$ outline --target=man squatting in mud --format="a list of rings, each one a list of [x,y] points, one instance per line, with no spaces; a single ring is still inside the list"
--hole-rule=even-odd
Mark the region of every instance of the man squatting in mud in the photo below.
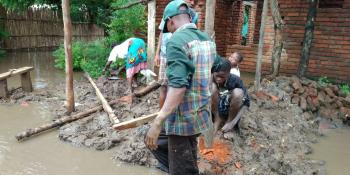
[[[169,42],[168,41],[166,54],[167,58],[167,64],[166,73],[168,80],[168,92],[163,106],[158,115],[154,120],[145,138],[145,143],[158,160],[161,166],[172,175],[180,175],[199,174],[197,163],[197,136],[206,131],[213,126],[210,109],[210,100],[211,68],[216,56],[216,46],[206,33],[199,31],[195,24],[190,23],[191,20],[187,4],[181,0],[174,0],[167,5],[164,11],[163,18],[166,24],[162,32],[170,32],[174,34]]]
[[[233,129],[239,121],[242,115],[246,110],[249,107],[250,101],[247,91],[243,84],[242,80],[236,75],[230,73],[231,65],[230,60],[218,56],[218,60],[212,68],[213,83],[212,90],[212,112],[214,119],[214,127],[215,133],[218,131],[220,126],[225,123],[221,130],[224,132],[227,132]]]

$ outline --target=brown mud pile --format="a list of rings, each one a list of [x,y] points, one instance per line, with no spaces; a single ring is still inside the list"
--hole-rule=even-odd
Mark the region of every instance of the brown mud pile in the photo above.
[[[311,146],[322,132],[319,126],[334,127],[341,127],[343,123],[342,112],[326,117],[319,115],[323,108],[321,104],[316,110],[303,109],[299,107],[300,103],[296,104],[292,103],[297,91],[293,85],[295,78],[279,77],[271,82],[263,79],[262,86],[263,91],[254,94],[250,88],[251,106],[248,112],[244,115],[239,124],[239,129],[225,134],[220,133],[216,136],[213,149],[205,150],[201,141],[199,145],[199,166],[202,174],[307,174],[320,174],[325,173],[323,161],[308,160],[306,156],[312,152]],[[99,150],[113,149],[115,159],[130,163],[148,166],[156,166],[156,161],[143,143],[145,133],[149,125],[141,127],[118,132],[114,131],[107,115],[103,110],[81,120],[64,125],[59,130],[59,138],[74,145],[92,148]],[[64,83],[53,90],[24,94],[19,90],[11,95],[10,100],[0,99],[0,103],[20,103],[24,101],[33,101],[47,103],[54,113],[59,117],[64,115],[64,110],[62,106],[64,101]],[[112,107],[120,120],[125,121],[133,118],[152,113],[158,111],[158,90],[140,98],[134,98],[134,105],[130,108],[129,104],[118,103]],[[86,80],[75,82],[76,112],[84,111],[99,104],[93,88]],[[108,81],[102,78],[96,81],[97,85],[108,101],[126,96],[126,82],[122,80]],[[22,98],[17,98],[18,94]]]

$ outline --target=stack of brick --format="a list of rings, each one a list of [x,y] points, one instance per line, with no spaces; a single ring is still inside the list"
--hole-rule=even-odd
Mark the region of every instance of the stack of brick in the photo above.
[[[338,114],[342,117],[349,119],[350,115],[350,96],[340,92],[339,88],[335,85],[321,85],[314,81],[306,79],[301,79],[293,77],[290,84],[291,88],[291,103],[299,105],[303,111],[308,112],[312,112],[314,113],[319,112],[319,115],[323,117],[330,118],[337,116]]]

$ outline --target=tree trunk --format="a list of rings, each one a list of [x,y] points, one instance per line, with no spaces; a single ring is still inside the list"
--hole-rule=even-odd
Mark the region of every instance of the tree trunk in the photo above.
[[[72,48],[71,44],[72,40],[72,25],[70,15],[70,4],[69,0],[62,0],[62,10],[63,14],[64,30],[64,42],[66,73],[66,104],[67,114],[69,114],[74,111],[74,99],[73,80],[73,71],[72,52]]]
[[[62,118],[52,121],[54,122],[47,123],[39,127],[35,128],[28,129],[25,131],[20,133],[15,136],[18,141],[28,138],[32,136],[51,129],[61,126],[67,123],[71,122],[84,118],[88,116],[92,113],[99,111],[103,109],[103,106],[101,105],[96,107],[95,107],[87,111],[81,112],[77,114],[70,116],[60,117]],[[120,100],[114,100],[109,103],[109,105],[113,105],[117,103]]]
[[[279,8],[277,0],[270,0],[270,8],[272,13],[272,17],[274,22],[274,33],[275,33],[273,50],[272,55],[272,68],[271,77],[273,78],[277,76],[278,76],[279,72],[280,66],[281,55],[283,47],[283,40],[282,36],[283,28],[283,22],[281,17]]]
[[[301,54],[301,58],[298,70],[298,76],[301,77],[305,76],[308,66],[310,53],[310,49],[312,44],[313,35],[314,27],[314,23],[316,15],[317,10],[318,0],[309,0],[309,7],[307,19],[305,27],[305,31],[303,43],[303,46]]]
[[[262,12],[262,16],[260,29],[258,51],[257,62],[256,67],[255,84],[255,91],[258,91],[260,88],[261,70],[261,66],[263,54],[264,36],[265,23],[267,15],[268,8],[268,0],[264,0],[263,8]]]

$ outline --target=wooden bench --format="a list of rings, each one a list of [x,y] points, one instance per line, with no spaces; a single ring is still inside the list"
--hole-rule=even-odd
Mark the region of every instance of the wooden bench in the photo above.
[[[33,89],[31,80],[30,75],[30,71],[34,69],[33,67],[21,67],[23,68],[14,69],[9,71],[5,73],[0,74],[0,97],[8,97],[8,93],[7,80],[9,78],[16,75],[21,75],[21,86],[23,90],[27,92],[31,92]]]

